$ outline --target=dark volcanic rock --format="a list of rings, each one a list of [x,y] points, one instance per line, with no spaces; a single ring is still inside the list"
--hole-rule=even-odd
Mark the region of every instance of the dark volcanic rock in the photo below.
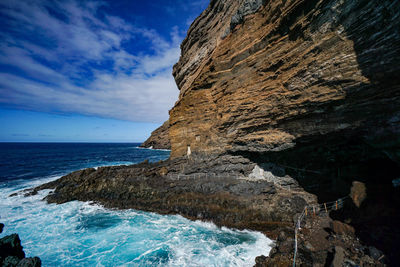
[[[25,254],[21,245],[21,242],[18,235],[16,234],[11,234],[13,235],[6,236],[0,239],[0,257],[4,259],[5,258],[9,256],[14,256],[20,259],[24,258]]]
[[[17,267],[39,267],[41,266],[41,262],[40,258],[36,257],[31,257],[33,258],[25,258],[18,262]]]
[[[20,238],[19,238],[18,234],[13,234],[4,237],[0,239],[0,266],[9,267],[41,267],[41,260],[37,257],[29,258],[25,258],[25,254],[22,247]]]
[[[336,235],[330,225],[332,225],[332,220],[326,216],[315,217],[309,216],[298,233],[298,251],[296,259],[296,266],[372,266],[386,266],[381,257],[382,254],[371,252],[363,246],[353,233]],[[276,247],[272,249],[268,257],[262,256],[257,258],[255,266],[260,267],[266,266],[270,267],[281,266],[292,266],[294,254],[294,236],[293,229],[288,228],[284,232],[280,233],[279,237],[276,242]],[[374,258],[369,256],[368,254],[374,254]]]
[[[347,224],[346,224],[336,220],[332,222],[332,230],[337,234],[354,235],[355,231],[353,227]]]
[[[18,265],[18,264],[21,260],[21,259],[15,256],[9,256],[5,258],[2,264],[2,266],[7,267],[13,267]]]
[[[246,228],[268,232],[276,231],[282,226],[293,224],[293,214],[300,213],[305,203],[315,203],[315,198],[301,190],[289,192],[273,183],[260,179],[249,179],[247,175],[253,165],[239,157],[220,157],[216,163],[215,158],[208,159],[194,156],[189,160],[182,158],[151,164],[146,162],[132,166],[103,167],[96,170],[90,169],[74,172],[56,181],[37,187],[33,191],[41,190],[47,188],[55,188],[54,192],[46,198],[48,202],[62,203],[73,200],[90,201],[95,201],[107,207],[120,208],[130,208],[167,214],[180,214],[191,219],[199,219],[213,222],[220,225],[242,229]],[[238,170],[241,165],[240,172],[231,170]]]
[[[380,259],[383,254],[381,251],[376,248],[372,246],[371,246],[368,248],[369,254],[372,258],[376,260]]]

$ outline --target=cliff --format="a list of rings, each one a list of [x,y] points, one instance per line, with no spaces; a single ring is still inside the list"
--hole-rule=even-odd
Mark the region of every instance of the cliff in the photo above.
[[[158,149],[171,149],[171,146],[169,138],[169,122],[167,119],[167,121],[162,124],[164,125],[162,125],[151,133],[151,135],[145,142],[140,145],[140,147]]]
[[[346,136],[355,135],[400,161],[399,152],[392,147],[399,147],[400,85],[400,44],[400,2],[393,1],[292,0],[288,1],[234,0],[221,1],[215,0],[192,24],[181,46],[181,58],[174,67],[173,74],[180,91],[179,99],[170,113],[170,135],[173,157],[183,156],[189,144],[193,152],[219,153],[245,151],[259,152],[280,151],[291,147],[305,139],[343,132]],[[384,139],[393,143],[391,149],[380,141]]]
[[[192,154],[223,155],[227,154],[245,157],[262,168],[270,163],[281,167],[306,190],[317,195],[320,202],[327,201],[349,194],[352,183],[357,180],[365,183],[367,197],[362,205],[336,217],[351,223],[360,239],[385,251],[393,259],[397,259],[393,231],[400,223],[399,208],[400,203],[399,188],[393,185],[400,171],[400,2],[387,0],[380,1],[304,0],[274,1],[252,0],[214,0],[208,7],[192,24],[185,39],[182,43],[180,61],[174,66],[173,74],[180,91],[179,98],[170,113],[171,158],[184,156],[190,147]]]

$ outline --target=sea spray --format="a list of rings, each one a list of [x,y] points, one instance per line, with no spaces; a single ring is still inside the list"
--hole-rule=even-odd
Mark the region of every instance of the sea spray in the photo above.
[[[42,200],[51,190],[40,191],[37,195],[24,197],[21,193],[13,196],[9,196],[19,191],[56,178],[51,177],[41,180],[29,181],[0,186],[0,220],[6,224],[6,231],[2,235],[18,232],[23,241],[23,245],[27,255],[36,255],[41,258],[44,266],[152,266],[156,265],[169,266],[253,266],[255,257],[262,254],[267,255],[272,242],[259,232],[232,230],[224,227],[218,228],[214,224],[196,221],[190,221],[180,216],[168,216],[132,210],[111,210],[92,203],[75,201],[59,205],[49,204]]]
[[[2,237],[15,232],[20,235],[27,256],[40,256],[44,266],[147,266],[151,265],[176,266],[253,266],[255,256],[269,253],[271,241],[260,233],[248,231],[240,231],[217,227],[210,223],[190,221],[180,216],[167,216],[132,210],[110,210],[94,204],[75,201],[59,205],[46,203],[43,199],[51,190],[40,191],[37,195],[24,197],[22,193],[10,196],[27,188],[31,188],[56,179],[70,172],[84,168],[92,167],[138,163],[146,159],[153,162],[168,158],[170,151],[138,149],[136,144],[69,144],[3,143],[0,147],[0,221],[6,224]]]

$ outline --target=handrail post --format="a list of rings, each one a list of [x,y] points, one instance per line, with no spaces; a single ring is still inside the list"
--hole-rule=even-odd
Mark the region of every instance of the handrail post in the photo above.
[[[293,262],[293,267],[297,266],[296,265],[296,261],[297,249],[297,228],[295,228],[295,248]]]

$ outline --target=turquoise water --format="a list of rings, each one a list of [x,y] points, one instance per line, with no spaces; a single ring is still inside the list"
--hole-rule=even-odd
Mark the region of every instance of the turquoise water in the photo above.
[[[268,254],[272,242],[262,234],[257,232],[232,230],[225,228],[219,228],[210,223],[195,221],[190,221],[180,216],[167,216],[133,210],[120,211],[107,209],[91,203],[75,201],[60,205],[48,204],[41,200],[50,192],[46,189],[35,196],[24,197],[20,194],[10,198],[10,194],[59,178],[54,174],[43,177],[36,177],[35,173],[42,174],[43,170],[36,172],[31,168],[30,178],[7,177],[0,184],[0,222],[5,223],[5,231],[0,236],[17,232],[20,236],[27,256],[39,256],[42,260],[43,266],[252,266],[256,256]],[[122,154],[124,150],[135,155],[140,159],[131,161],[142,161],[139,154],[150,155],[155,160],[165,156],[165,151],[144,150],[135,148],[130,145],[121,145],[118,149]],[[122,161],[114,157],[109,157],[110,161],[93,160],[93,164],[107,165]],[[92,155],[101,155],[104,147],[95,153],[96,148],[92,147]],[[41,158],[48,157],[52,154],[47,151]],[[71,169],[77,169],[78,165],[71,164]],[[68,160],[64,158],[64,163],[68,165]],[[123,163],[130,163],[128,158]]]

